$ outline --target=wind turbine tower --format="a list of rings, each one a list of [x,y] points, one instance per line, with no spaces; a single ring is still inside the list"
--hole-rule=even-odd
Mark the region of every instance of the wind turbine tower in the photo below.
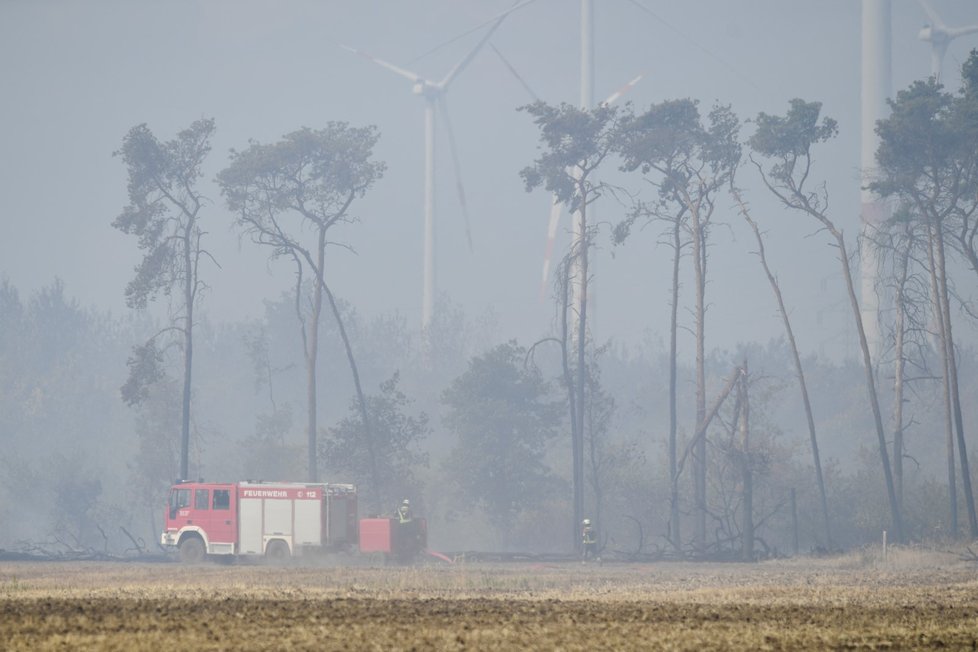
[[[581,0],[580,23],[580,108],[589,112],[594,106],[593,84],[594,62],[593,0]],[[576,258],[572,266],[574,281],[573,286],[573,302],[577,310],[582,309],[583,294],[586,282],[583,276],[583,267]],[[577,212],[573,217],[573,236],[572,251],[580,251],[585,243],[586,235],[581,213]]]
[[[580,75],[581,79],[580,98],[581,109],[589,110],[594,106],[593,86],[594,63],[593,18],[593,0],[581,0],[581,33],[580,37],[581,47],[581,66]]]
[[[885,115],[887,99],[891,93],[891,0],[862,0],[861,86],[861,208],[860,212],[861,232],[860,244],[861,280],[861,315],[870,351],[875,355],[879,355],[881,342],[879,315],[879,298],[877,293],[878,257],[872,241],[878,229],[888,217],[888,208],[884,201],[866,187],[875,170],[875,154],[878,144],[875,129],[875,123]]]

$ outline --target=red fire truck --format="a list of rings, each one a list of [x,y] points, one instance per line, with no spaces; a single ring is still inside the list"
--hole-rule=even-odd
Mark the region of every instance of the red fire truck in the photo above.
[[[345,549],[358,543],[357,495],[355,486],[350,484],[244,482],[230,483],[181,482],[171,487],[161,540],[162,546],[177,549],[183,562],[201,562],[206,555],[251,556],[263,555],[271,560],[281,560],[314,552]]]

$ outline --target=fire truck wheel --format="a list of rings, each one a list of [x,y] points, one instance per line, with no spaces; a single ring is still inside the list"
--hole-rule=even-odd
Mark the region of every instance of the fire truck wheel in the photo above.
[[[181,561],[185,563],[194,564],[202,562],[205,556],[205,549],[203,541],[198,536],[187,536],[179,545],[179,553]]]
[[[266,556],[271,563],[283,563],[291,557],[288,545],[285,541],[279,540],[274,540],[268,543],[266,551]]]

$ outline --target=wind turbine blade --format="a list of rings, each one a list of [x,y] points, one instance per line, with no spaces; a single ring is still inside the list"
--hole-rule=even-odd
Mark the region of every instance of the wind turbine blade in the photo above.
[[[957,38],[957,37],[978,32],[978,25],[969,26],[958,28],[951,28],[947,29],[947,33],[951,39]]]
[[[492,25],[488,31],[470,52],[457,64],[448,73],[445,77],[438,85],[443,90],[447,88],[453,80],[472,60],[490,38],[506,17],[511,13],[535,1],[536,0],[523,0],[522,2],[518,2],[511,7],[494,18]]]
[[[928,0],[918,0],[918,3],[927,15],[931,23],[932,27],[944,30],[946,27],[940,17],[931,6]]]
[[[556,196],[553,196],[548,226],[546,251],[543,264],[540,294],[541,301],[545,299],[550,269],[558,226],[562,211],[562,203],[558,200]]]
[[[439,84],[440,89],[446,89],[451,82],[471,61],[492,35],[502,22],[503,18],[500,18],[489,30],[471,51],[458,63],[453,67]]]
[[[423,81],[421,77],[412,72],[385,61],[377,58],[363,51],[341,44],[340,47],[358,55],[372,62],[414,82]]]
[[[645,73],[641,73],[613,93],[605,100],[601,104],[601,106],[608,106],[614,103],[622,96],[630,91],[643,77]]]
[[[519,82],[531,97],[536,101],[540,100],[539,96],[534,92],[524,80],[510,63],[495,46],[494,44],[490,43],[489,46],[498,56],[510,72]]]
[[[500,20],[512,13],[536,1],[537,0],[516,0],[510,8],[503,11],[483,23],[477,27],[482,27],[495,21]]]
[[[484,27],[491,24],[501,17],[506,15],[536,0],[528,0],[524,2],[517,1],[511,8],[477,25],[454,37],[435,46],[416,57],[411,62],[412,64],[444,48],[471,34],[480,30]]]
[[[447,108],[447,104],[443,93],[439,97],[439,102],[448,137],[449,146],[455,174],[456,186],[458,194],[464,222],[467,241],[470,253],[474,252],[473,242],[471,234],[470,221],[462,180],[461,169],[453,129]]]

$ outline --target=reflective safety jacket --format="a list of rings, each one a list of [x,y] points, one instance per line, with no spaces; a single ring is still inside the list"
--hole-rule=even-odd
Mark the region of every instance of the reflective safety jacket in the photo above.
[[[400,523],[406,523],[412,520],[410,508],[402,505],[398,508],[397,512],[397,516]]]
[[[596,543],[594,536],[594,532],[592,526],[584,526],[582,530],[582,540],[585,545],[592,545]]]

